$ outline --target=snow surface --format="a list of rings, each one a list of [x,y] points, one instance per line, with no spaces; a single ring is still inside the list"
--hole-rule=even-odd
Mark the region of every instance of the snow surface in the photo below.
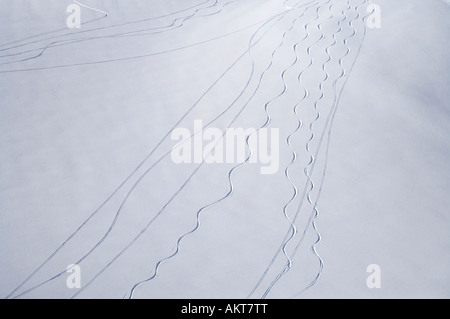
[[[448,42],[450,25],[448,1],[388,0],[286,0],[86,0],[81,11],[81,28],[70,30],[66,25],[68,0],[0,0],[0,295],[9,298],[367,298],[450,298],[450,264],[450,183]],[[280,128],[280,168],[277,174],[262,175],[258,164],[174,164],[169,153],[174,144],[169,133],[176,127],[192,129],[195,119],[225,131],[226,127]],[[66,267],[72,263],[81,266],[81,289],[68,289]],[[369,289],[366,284],[368,264],[381,266],[381,289]],[[367,28],[370,2],[381,7],[381,28]]]

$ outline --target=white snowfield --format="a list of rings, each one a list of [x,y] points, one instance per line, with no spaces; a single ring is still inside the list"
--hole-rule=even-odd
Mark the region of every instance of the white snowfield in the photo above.
[[[111,0],[59,1],[0,0],[0,295],[4,298],[450,298],[450,237],[449,58],[450,8],[448,1],[436,0],[287,0]],[[194,123],[223,132],[230,128],[252,128],[257,132],[278,129],[279,165],[275,174],[261,174],[261,163],[251,163],[247,142],[245,160],[212,164],[204,160],[176,164],[171,157],[174,130],[184,128],[198,137]],[[80,28],[71,29],[66,25],[68,5],[80,6]],[[379,265],[377,274],[368,272],[368,265]],[[68,265],[78,265],[80,272],[67,272]]]

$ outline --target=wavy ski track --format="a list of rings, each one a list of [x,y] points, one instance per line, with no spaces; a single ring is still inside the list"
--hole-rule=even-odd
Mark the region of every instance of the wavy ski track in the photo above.
[[[293,63],[286,69],[282,73],[281,77],[283,84],[283,88],[281,93],[266,103],[264,108],[266,115],[266,122],[259,128],[246,137],[246,146],[250,151],[250,153],[243,162],[231,168],[227,175],[228,179],[229,189],[227,193],[222,197],[200,208],[196,214],[196,223],[195,227],[177,239],[175,252],[168,256],[158,261],[151,276],[133,285],[130,294],[130,299],[132,298],[136,289],[143,284],[155,279],[158,275],[158,271],[161,265],[176,256],[180,251],[180,246],[183,239],[197,231],[200,227],[200,219],[201,215],[205,210],[214,206],[230,197],[234,190],[232,179],[232,175],[236,169],[248,162],[252,155],[252,151],[248,143],[251,135],[270,124],[271,120],[270,114],[268,112],[268,106],[274,101],[283,95],[287,92],[287,85],[284,77],[287,71],[293,67],[298,62],[298,57],[296,57]],[[281,43],[278,46],[271,54],[271,60],[268,67],[263,72],[260,77],[258,85],[251,97],[246,102],[238,114],[239,115],[255,96],[261,85],[265,74],[272,67],[275,55],[284,44],[286,36],[290,31],[292,31],[297,20],[299,20],[311,6],[306,8],[304,12],[291,23],[291,27],[283,34]]]
[[[316,284],[323,270],[323,261],[316,251],[315,246],[319,243],[321,239],[314,222],[318,215],[317,205],[321,195],[325,178],[328,159],[328,152],[330,143],[332,126],[339,104],[343,91],[353,70],[359,56],[366,34],[367,29],[366,26],[366,21],[370,14],[369,14],[362,18],[363,30],[363,34],[362,39],[357,49],[355,57],[351,65],[348,73],[345,73],[333,83],[335,93],[333,107],[327,119],[327,124],[320,139],[320,143],[321,145],[326,133],[327,135],[327,143],[325,153],[325,162],[319,189],[310,219],[304,231],[305,235],[310,222],[314,230],[317,233],[318,237],[316,241],[311,247],[312,252],[319,259],[319,269],[317,274],[310,284],[301,290],[294,294],[291,298],[295,298],[309,289]],[[344,40],[348,50],[346,55],[340,59],[339,63],[342,65],[343,59],[350,54],[351,49],[348,45],[348,40],[355,36],[357,32],[356,28],[353,26],[353,22],[359,19],[361,15],[357,9],[362,6],[371,1],[365,0],[354,8],[357,13],[356,18],[350,21],[349,24],[355,32],[349,37]],[[338,94],[336,94],[336,85],[338,80],[344,77],[346,77]],[[296,246],[292,255],[296,254],[301,244],[301,240]],[[325,130],[328,125],[328,134]],[[303,234],[302,241],[304,236]]]
[[[310,123],[309,128],[311,135],[306,145],[306,149],[310,157],[310,161],[304,169],[304,173],[310,186],[307,196],[308,201],[312,204],[310,196],[314,188],[314,184],[308,170],[313,162],[315,162],[315,158],[310,149],[310,144],[313,140],[315,136],[313,128],[315,123],[320,117],[320,113],[317,105],[322,101],[325,95],[323,88],[324,85],[330,77],[330,76],[325,67],[332,59],[329,51],[333,46],[337,44],[335,37],[342,30],[341,28],[332,35],[334,42],[329,46],[324,49],[327,55],[327,59],[321,66],[322,71],[325,73],[324,79],[319,83],[318,88],[320,95],[318,99],[314,103],[314,109],[316,113],[316,118]],[[292,257],[288,257],[288,263],[270,284],[264,293],[261,299],[265,299],[276,284],[292,267]],[[286,249],[290,242],[294,237],[292,234],[285,242],[282,250],[285,255],[287,255]],[[312,62],[313,60],[310,51],[312,46],[307,49],[307,53]],[[332,10],[333,3],[331,4],[328,9],[331,13],[331,20],[334,16]],[[316,44],[326,36],[322,32],[320,37]],[[322,23],[317,25],[318,31],[322,31],[321,28]],[[319,17],[319,8],[316,13]],[[326,4],[330,2],[329,0]]]
[[[288,232],[284,239],[282,244],[277,252],[276,257],[274,257],[260,278],[257,283],[248,295],[247,299],[251,297],[255,293],[256,289],[260,286],[265,277],[273,264],[279,252],[283,252],[288,260],[288,264],[291,265],[292,263],[291,258],[287,256],[286,247],[288,242],[294,237],[295,233],[295,223],[295,219],[288,218],[290,225]],[[304,89],[305,93],[303,97],[295,104],[293,113],[296,114],[296,111],[301,102],[303,102],[309,94],[308,90],[301,81],[301,76],[314,64],[314,60],[310,53],[311,48],[320,42],[324,38],[322,33],[321,36],[313,43],[308,47],[306,51],[308,55],[310,61],[309,65],[302,70],[297,78],[300,84]],[[296,46],[302,41],[306,40],[310,36],[310,32],[308,30],[309,25],[313,22],[317,22],[320,17],[319,14],[319,10],[331,1],[329,0],[320,6],[316,8],[316,18],[312,22],[308,22],[305,26],[305,30],[307,33],[306,37],[296,44]],[[286,213],[287,206],[294,200],[297,194],[297,189],[295,185],[293,185],[294,189],[294,197],[290,199],[283,209],[284,215],[287,216]],[[295,132],[296,132],[301,128],[298,127],[288,136],[287,141],[290,141]],[[291,166],[297,156],[296,152],[294,151],[293,160],[288,166],[288,168]],[[298,120],[301,124],[301,120],[297,117]],[[296,50],[296,54],[298,57],[298,53]],[[287,176],[288,180],[291,178]],[[286,176],[286,169],[285,174]]]
[[[341,74],[333,83],[333,91],[335,88],[340,79],[341,79],[347,75],[344,68],[342,63],[345,58],[350,54],[351,50],[348,44],[349,40],[356,35],[356,31],[353,27],[352,23],[360,17],[359,13],[357,9],[365,4],[368,1],[364,1],[364,2],[356,7],[357,16],[349,22],[349,26],[353,28],[353,34],[346,38],[343,42],[347,49],[347,51],[343,57],[339,59],[339,64],[342,70]],[[316,213],[318,213],[316,209],[317,204],[316,203],[311,216],[301,236],[300,240],[291,255],[291,259],[294,257],[300,246],[304,238],[309,224],[317,217]],[[320,152],[322,143],[326,130],[329,125],[331,115],[333,114],[331,110],[326,121],[324,129],[319,140],[318,146],[314,157],[317,158]],[[308,184],[306,184],[303,193],[301,200],[299,204],[293,220],[295,222],[301,210],[308,188]],[[272,266],[281,250],[282,244],[277,251],[262,276],[265,277],[271,266]],[[319,273],[307,289],[314,285],[320,275],[322,270],[323,262],[320,258],[319,260]],[[320,257],[315,249],[315,245],[319,242],[317,241],[313,246],[313,253],[316,257]],[[314,169],[316,161],[311,164],[310,175],[311,175]],[[287,233],[283,242],[285,241],[289,234]],[[347,9],[352,9],[348,1],[349,8]],[[261,278],[257,285],[259,285],[262,280]],[[346,15],[346,21],[348,18]],[[336,101],[333,103],[336,105]],[[317,231],[317,228],[314,230]]]
[[[36,59],[41,57],[48,49],[87,41],[111,38],[134,37],[138,37],[159,34],[176,30],[182,28],[186,21],[197,18],[202,18],[216,15],[221,13],[225,7],[235,2],[243,1],[245,0],[232,0],[222,5],[217,12],[210,13],[198,16],[197,13],[203,10],[213,8],[218,6],[220,0],[215,0],[215,3],[208,7],[197,9],[191,15],[184,17],[175,19],[172,23],[166,26],[144,29],[113,34],[111,35],[100,36],[84,38],[61,40],[54,41],[40,48],[24,51],[17,53],[0,56],[0,58],[37,51],[41,51],[39,53],[33,56],[22,59],[0,63],[0,65],[7,65]],[[85,65],[89,65],[106,63],[122,61],[157,55],[154,52],[153,54],[130,57],[110,59],[85,62],[42,67],[0,71],[0,73],[10,73],[42,70],[64,68]],[[168,27],[169,29],[155,32],[135,34],[135,33],[146,31],[163,29]],[[167,50],[162,52],[164,53],[173,52],[173,50]],[[175,26],[176,21],[181,20],[180,24]]]
[[[293,194],[287,203],[283,208],[283,214],[287,220],[290,224],[292,232],[291,236],[295,236],[297,230],[295,225],[289,217],[287,213],[287,209],[289,205],[297,196],[298,190],[295,184],[294,184],[289,176],[289,169],[293,164],[296,160],[298,156],[291,144],[291,139],[294,133],[298,131],[302,126],[302,122],[297,112],[298,107],[300,103],[308,97],[308,90],[303,86],[304,91],[304,95],[298,103],[294,106],[293,110],[293,114],[297,121],[297,126],[292,133],[287,136],[286,142],[288,146],[292,153],[292,159],[287,167],[284,172],[286,178],[293,189]],[[306,33],[304,38],[294,45],[294,51],[296,55],[296,63],[299,59],[297,48],[298,44],[304,41],[308,38],[309,34],[307,30],[307,25],[306,23],[305,28]],[[283,253],[288,260],[288,262],[291,266],[292,263],[287,254],[286,250],[283,247]],[[288,0],[284,0],[284,5],[287,10],[291,8],[287,4]],[[312,65],[312,61],[305,69],[300,72],[300,77],[304,71]]]
[[[100,211],[137,172],[145,164],[168,137],[171,133],[197,106],[207,95],[225,76],[230,71],[248,54],[248,48],[219,76],[197,100],[178,120],[166,133],[157,144],[149,153],[121,183],[113,191],[102,203],[55,251],[42,263],[22,282],[5,298],[9,298],[27,282],[45,265],[70,241],[74,238],[77,234],[93,217],[97,215]],[[144,173],[132,187],[121,205],[122,208],[128,197],[144,176],[148,173],[165,157],[171,152],[168,151]],[[65,273],[65,270],[47,280],[29,289],[14,297],[17,298],[34,290],[46,283],[55,279]],[[282,12],[267,19],[257,30],[252,36],[252,40],[262,28],[273,20],[280,17],[284,17],[289,12]],[[202,128],[205,128],[211,124],[230,109],[232,105],[230,105],[217,117]],[[253,75],[252,71],[247,82],[247,83],[236,100],[244,93],[250,82]],[[264,37],[268,31],[265,31],[261,37],[253,42],[252,47],[258,44]],[[111,226],[114,226],[114,222],[117,218],[121,209],[120,207]],[[82,261],[88,256],[83,256]],[[198,133],[196,131],[191,137]]]
[[[366,3],[366,1],[355,7],[357,15],[354,19],[350,20],[348,24],[353,29],[353,33],[343,41],[347,49],[347,51],[343,57],[339,59],[339,65],[341,66],[342,72],[340,76],[333,82],[334,99],[333,106],[327,118],[324,129],[322,132],[316,152],[315,157],[317,158],[319,154],[324,136],[336,111],[340,96],[348,78],[347,76],[338,98],[336,94],[336,86],[339,80],[347,75],[342,63],[345,58],[350,54],[351,50],[348,44],[348,40],[352,38],[356,35],[356,30],[353,26],[353,22],[359,19],[360,15],[359,16],[358,8]],[[318,201],[318,197],[314,204],[312,212],[307,223],[300,239],[290,257],[294,258],[306,234],[309,224],[311,224],[318,237],[315,243],[311,246],[311,250],[318,259],[319,261],[319,272],[309,285],[294,295],[297,296],[315,285],[323,269],[323,261],[314,247],[320,242],[321,237],[314,222],[318,215],[317,205]],[[300,211],[304,197],[303,197],[296,214],[295,219]],[[322,187],[323,177],[321,183],[319,191],[321,192]],[[352,69],[356,61],[356,58],[353,62]],[[350,1],[348,1],[349,8],[351,8]],[[348,16],[342,21],[348,20]],[[364,23],[366,18],[362,19]],[[315,163],[312,167],[314,170]],[[358,53],[359,55],[360,48],[359,47]],[[309,174],[313,174],[311,170]],[[287,265],[285,265],[286,269]]]
[[[135,169],[113,192],[79,227],[76,231],[72,233],[66,241],[62,244],[34,271],[12,292],[7,297],[11,297],[18,289],[30,279],[64,247],[100,210],[131,178],[144,164],[167,138],[170,134],[184,119],[217,84],[243,57],[248,54],[247,50],[239,56],[227,69],[202,95],[191,108],[186,111],[182,116],[164,136],[153,149]],[[161,157],[148,169],[147,169],[133,185],[122,202],[118,210],[110,227],[107,232],[99,242],[85,255],[75,264],[80,263],[92,253],[106,238],[113,228],[116,222],[121,210],[125,204],[128,198],[142,180],[161,160],[169,155],[171,151],[170,150]],[[65,273],[65,269],[58,274],[34,286],[14,297],[15,298],[22,296],[59,277]],[[253,70],[243,90],[232,104],[218,116],[203,127],[204,129],[211,124],[228,111],[236,101],[240,98],[247,88],[253,75]],[[288,12],[282,12],[271,17],[252,35],[252,41],[256,35],[263,27],[274,19],[279,18],[276,22],[282,19]],[[197,169],[167,203],[172,201],[185,186],[198,170]],[[168,204],[166,204],[162,209],[150,222],[148,226],[159,216]],[[258,39],[252,45],[252,47],[261,41],[270,28]],[[191,137],[198,133],[196,131]]]

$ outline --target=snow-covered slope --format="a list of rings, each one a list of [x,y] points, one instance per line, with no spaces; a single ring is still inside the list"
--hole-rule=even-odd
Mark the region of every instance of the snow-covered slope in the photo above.
[[[0,292],[3,297],[52,298],[262,298],[344,298],[449,297],[449,172],[447,43],[450,7],[445,1],[289,0],[176,0],[164,1],[86,0],[81,8],[81,29],[69,29],[66,25],[68,1],[0,1]],[[223,132],[229,128],[279,129],[279,169],[276,174],[261,174],[261,163],[206,163],[176,164],[171,157],[173,129],[185,128],[192,132],[197,121]],[[81,267],[81,288],[68,289],[66,268],[73,263]],[[381,288],[369,289],[366,284],[368,264],[381,266]],[[376,7],[381,9],[381,28],[367,27]]]

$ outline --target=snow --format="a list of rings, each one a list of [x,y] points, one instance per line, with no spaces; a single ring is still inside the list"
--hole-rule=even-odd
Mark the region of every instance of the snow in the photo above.
[[[164,1],[86,0],[81,11],[81,28],[70,30],[66,25],[68,1],[0,1],[0,252],[0,296],[11,298],[247,298],[448,298],[450,278],[449,220],[449,108],[447,44],[450,8],[447,1],[370,1],[381,7],[381,29],[366,27],[368,0],[273,1],[265,0],[176,0]],[[275,174],[260,174],[261,165],[248,163],[175,164],[169,154],[175,143],[169,136],[176,127],[193,131],[195,121],[200,121],[224,132],[228,128],[278,128],[280,133],[279,171]],[[77,263],[81,270],[81,289],[66,287],[66,268]],[[367,288],[367,266],[373,264],[381,266],[381,289]]]

